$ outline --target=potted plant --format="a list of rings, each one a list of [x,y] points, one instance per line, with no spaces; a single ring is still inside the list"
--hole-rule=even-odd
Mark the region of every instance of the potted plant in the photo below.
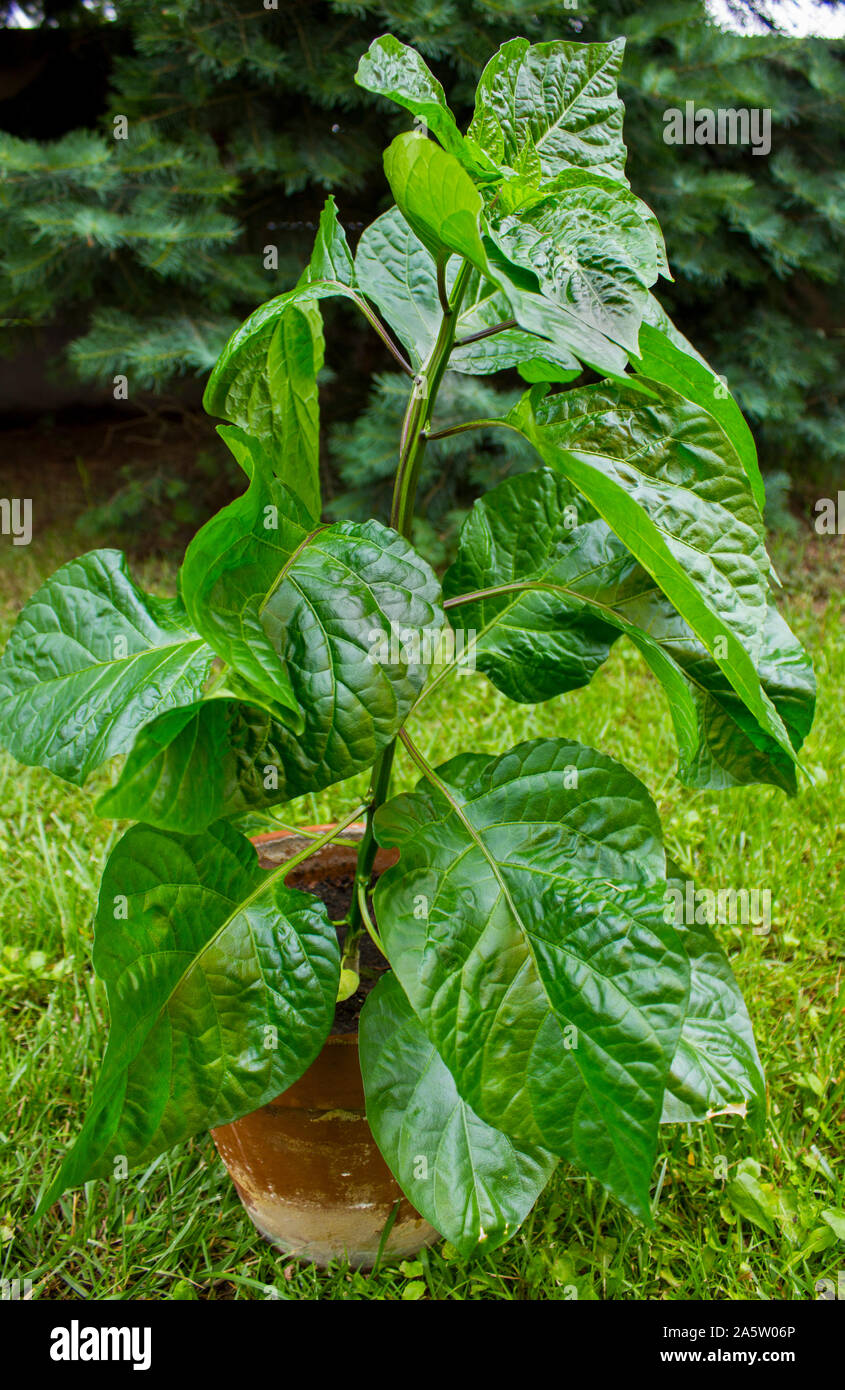
[[[714,930],[712,905],[667,859],[656,808],[643,782],[603,752],[563,739],[535,739],[493,755],[446,745],[435,767],[412,732],[430,687],[470,659],[511,700],[541,702],[587,684],[620,638],[632,642],[665,690],[679,748],[678,778],[694,789],[762,782],[795,791],[797,752],[813,718],[812,664],[775,609],[761,511],[764,495],[752,437],[726,386],[675,328],[650,291],[668,264],[656,217],[628,186],[616,81],[624,44],[507,42],[485,68],[468,132],[462,134],[421,56],[389,35],[376,40],[359,65],[358,83],[408,109],[417,127],[391,141],[383,161],[395,204],[363,232],[353,257],[329,197],[309,264],[295,289],[264,304],[234,333],[210,377],[204,402],[247,477],[246,492],[204,525],[187,549],[175,599],[141,593],[118,552],[97,550],[59,569],[24,607],[0,664],[0,737],[16,757],[78,783],[113,754],[128,754],[99,812],[135,821],[104,867],[93,962],[108,991],[112,1030],[86,1121],[38,1209],[89,1177],[116,1177],[198,1131],[236,1126],[294,1093],[319,1060],[322,1091],[337,1000],[359,989],[361,942],[370,941],[384,965],[359,1017],[360,1070],[370,1131],[409,1204],[406,1246],[443,1233],[465,1256],[509,1238],[561,1159],[586,1171],[646,1223],[659,1126],[736,1110],[762,1123],[766,1092],[747,1011]],[[409,377],[390,517],[321,523],[317,377],[324,356],[319,300],[338,295],[359,308]],[[534,445],[538,464],[477,500],[442,583],[413,546],[416,485],[426,441],[494,422]],[[238,820],[370,769],[369,796],[266,872]],[[438,419],[436,397],[446,370],[481,375],[516,368],[528,389],[498,422]],[[361,820],[349,904],[339,928],[308,878],[308,866]],[[400,740],[420,775],[415,791],[390,796],[391,768]],[[325,1231],[317,1259],[351,1248],[344,1235]],[[327,1093],[304,1107],[342,1116],[345,1101]],[[297,1177],[307,1200],[308,1152]],[[386,854],[371,898],[378,847]]]

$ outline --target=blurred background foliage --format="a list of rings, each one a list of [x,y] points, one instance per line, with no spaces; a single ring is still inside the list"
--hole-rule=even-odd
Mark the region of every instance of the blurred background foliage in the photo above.
[[[380,152],[410,118],[354,86],[356,62],[373,37],[389,29],[419,49],[440,78],[459,119],[469,120],[477,76],[494,49],[509,37],[628,40],[622,80],[629,179],[661,219],[675,281],[659,294],[678,325],[724,376],[751,421],[770,488],[770,517],[785,524],[840,477],[845,431],[842,391],[845,233],[845,41],[725,32],[710,22],[701,0],[433,0],[375,4],[367,0],[174,0],[155,6],[147,0],[41,0],[0,7],[0,315],[9,384],[0,398],[4,411],[37,410],[43,376],[61,405],[73,400],[112,414],[142,411],[157,424],[135,454],[122,437],[105,504],[99,488],[82,526],[117,539],[146,527],[158,546],[179,538],[238,482],[218,450],[211,422],[185,421],[198,408],[200,384],[232,329],[255,305],[292,285],[306,256],[324,197],[333,190],[351,243],[388,202]],[[327,509],[355,515],[383,510],[401,415],[401,384],[379,342],[343,307],[326,306],[329,349],[323,396]],[[422,496],[430,505],[430,522],[418,539],[434,560],[446,560],[457,523],[476,490],[531,461],[491,433],[445,441],[429,455]],[[741,146],[665,145],[663,112],[688,102],[711,108],[771,108],[772,148],[765,158]],[[488,380],[452,377],[443,399],[443,415],[488,414],[511,400],[519,382],[505,375]],[[762,0],[729,0],[736,16],[756,15],[765,31],[768,11]],[[114,375],[128,376],[129,401],[112,400]],[[167,419],[182,432],[169,465]]]

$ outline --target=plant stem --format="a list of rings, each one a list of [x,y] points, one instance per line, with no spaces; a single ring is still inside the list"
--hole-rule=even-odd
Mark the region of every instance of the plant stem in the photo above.
[[[385,327],[366,301],[362,296],[355,294],[352,298],[374,330],[402,369],[409,377],[414,375],[412,367],[393,340]]]
[[[359,906],[364,925],[373,942],[382,955],[386,955],[380,936],[367,908],[366,899],[366,892],[362,889],[359,893]]]
[[[389,524],[410,540],[419,469],[426,442],[428,428],[439,388],[453,347],[457,315],[471,271],[469,262],[464,261],[456,278],[450,303],[450,312],[443,315],[437,339],[428,359],[415,379],[402,428],[399,463],[396,476]]]
[[[295,837],[313,841],[319,839],[325,832],[317,830],[312,830],[292,825],[274,817],[267,816],[268,829],[271,825],[274,830],[283,830]],[[360,840],[343,839],[336,832],[333,843],[358,850]],[[360,811],[361,815],[366,808],[364,804]]]
[[[473,429],[487,428],[497,425],[506,425],[505,421],[501,419],[477,419],[427,433],[427,440],[432,441],[441,439]]]
[[[367,809],[366,803],[362,803],[346,815],[343,819],[313,840],[304,849],[281,864],[272,872],[285,878],[303,862],[313,855],[325,845],[334,841],[344,829],[362,816]]]
[[[451,309],[445,277],[446,265],[446,261],[438,261],[436,271],[438,296],[444,317],[448,317],[451,313]]]
[[[485,328],[456,341],[455,346],[460,347],[465,346],[518,326],[516,318],[510,318],[493,325]]]
[[[454,282],[451,298],[445,300],[445,273],[441,278],[444,311],[436,341],[429,357],[415,378],[402,426],[399,456],[390,515],[390,525],[408,540],[412,534],[414,508],[421,461],[426,442],[426,433],[442,379],[454,344],[457,317],[472,269],[469,261],[463,261]],[[359,849],[347,934],[359,935],[363,929],[362,903],[366,901],[377,849],[374,830],[374,814],[387,798],[396,746],[395,738],[381,754],[374,765],[367,809],[365,833]]]
[[[373,768],[373,775],[368,798],[365,831],[359,847],[351,902],[348,917],[349,925],[346,939],[356,940],[363,928],[363,915],[361,909],[361,900],[368,890],[377,848],[374,830],[374,814],[387,796],[397,741],[393,740],[378,758]]]

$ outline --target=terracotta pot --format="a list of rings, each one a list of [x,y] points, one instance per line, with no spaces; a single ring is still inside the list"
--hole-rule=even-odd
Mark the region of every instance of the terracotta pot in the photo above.
[[[372,1267],[387,1223],[398,1201],[399,1207],[382,1254],[382,1261],[404,1259],[440,1237],[405,1199],[377,1147],[367,1124],[356,1034],[331,1035],[319,1056],[300,1080],[273,1101],[237,1121],[212,1130],[214,1141],[249,1215],[261,1235],[287,1253],[323,1267],[335,1258],[345,1258],[355,1267]],[[333,844],[315,854],[290,876],[290,886],[306,889],[317,880],[354,873],[355,850]],[[274,867],[306,846],[305,838],[279,832],[254,838],[263,867]],[[386,868],[396,856],[379,852],[375,871]],[[360,838],[361,828],[351,827],[344,832],[346,838]]]

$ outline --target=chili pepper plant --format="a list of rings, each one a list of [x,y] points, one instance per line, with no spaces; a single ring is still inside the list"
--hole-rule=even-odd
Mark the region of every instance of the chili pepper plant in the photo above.
[[[243,1116],[290,1087],[315,1060],[332,1028],[337,1001],[358,987],[360,942],[368,931],[389,965],[362,1007],[359,1040],[369,1126],[410,1202],[465,1255],[503,1243],[521,1224],[560,1160],[592,1176],[646,1223],[660,1127],[737,1111],[762,1124],[766,1091],[748,1013],[700,892],[667,857],[655,803],[641,779],[605,753],[566,738],[538,738],[492,753],[444,744],[437,766],[420,749],[429,691],[470,662],[508,699],[528,705],[559,698],[591,681],[618,642],[631,643],[664,691],[677,742],[679,781],[693,789],[767,783],[794,793],[798,751],[813,718],[813,667],[777,610],[761,512],[765,497],[751,433],[725,384],[669,320],[652,288],[670,273],[657,217],[629,186],[617,80],[624,44],[508,41],[484,68],[469,129],[460,131],[438,82],[415,50],[386,34],[360,60],[358,84],[406,109],[414,125],[388,145],[383,166],[394,204],[362,232],[353,256],[330,196],[299,284],[255,310],[226,345],[208,381],[204,403],[245,475],[245,491],[203,525],[186,550],[176,598],[142,593],[117,550],[98,549],[58,569],[23,608],[0,664],[0,738],[15,757],[80,785],[105,759],[126,755],[97,813],[132,823],[107,858],[97,907],[93,967],[107,989],[111,1032],[86,1117],[39,1210],[84,1181],[140,1166],[192,1135]],[[318,380],[325,353],[320,301],[337,296],[359,310],[407,375],[407,407],[397,444],[391,513],[361,521],[321,522]],[[537,464],[479,496],[461,531],[456,559],[441,580],[413,546],[419,467],[429,440],[493,424],[530,442]],[[369,793],[286,864],[266,873],[239,822],[369,771]],[[362,820],[353,896],[341,933],[317,896],[286,886],[292,868]],[[525,393],[500,421],[441,419],[437,397],[446,371],[479,375],[518,372]],[[391,774],[400,742],[419,774],[415,790],[391,796]],[[372,889],[377,847],[399,852]]]

